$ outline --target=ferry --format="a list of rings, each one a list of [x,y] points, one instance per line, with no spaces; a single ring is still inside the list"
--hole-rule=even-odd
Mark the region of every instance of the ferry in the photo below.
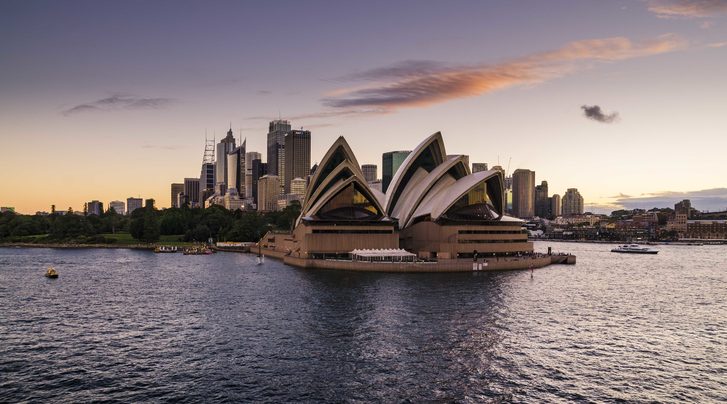
[[[615,248],[611,250],[611,252],[624,253],[647,254],[656,254],[660,251],[650,248],[646,247],[642,247],[637,244],[629,244],[627,245],[622,245]]]
[[[163,246],[157,246],[154,251],[157,253],[174,253],[178,251],[177,247],[175,246],[165,246],[161,245]]]

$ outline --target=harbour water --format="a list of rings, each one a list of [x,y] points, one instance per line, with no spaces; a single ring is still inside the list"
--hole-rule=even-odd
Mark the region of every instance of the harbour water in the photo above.
[[[467,402],[500,401],[535,402],[572,401],[712,402],[727,400],[727,246],[660,246],[656,256],[609,253],[609,244],[536,243],[537,252],[549,247],[578,255],[577,266],[558,265],[530,271],[438,274],[387,274],[295,269],[272,259],[257,267],[254,255],[219,253],[209,257],[127,250],[0,249],[0,402],[34,401],[209,402],[234,401],[412,401],[433,400]],[[56,267],[61,276],[54,280],[42,276],[48,264]]]

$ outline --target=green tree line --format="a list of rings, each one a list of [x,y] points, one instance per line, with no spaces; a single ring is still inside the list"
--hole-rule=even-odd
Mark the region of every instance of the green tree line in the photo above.
[[[106,238],[103,234],[127,233],[140,242],[157,242],[161,235],[179,235],[182,241],[205,241],[211,238],[220,241],[256,241],[269,230],[289,230],[300,213],[300,205],[296,202],[278,212],[259,213],[252,211],[230,211],[221,206],[215,205],[206,209],[185,207],[181,208],[157,209],[151,204],[135,210],[130,216],[119,215],[112,208],[100,215],[79,215],[69,212],[64,214],[36,215],[24,215],[11,212],[0,213],[0,242],[18,242],[27,241],[31,238],[38,242],[111,243],[114,239]]]

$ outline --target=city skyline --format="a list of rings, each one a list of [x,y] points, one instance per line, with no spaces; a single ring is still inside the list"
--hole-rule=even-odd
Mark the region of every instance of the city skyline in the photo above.
[[[715,166],[718,150],[724,149],[726,124],[720,119],[727,83],[721,76],[727,68],[727,26],[725,2],[652,1],[618,1],[599,4],[576,2],[471,3],[437,4],[419,8],[412,2],[347,4],[317,2],[265,4],[217,3],[212,8],[200,3],[62,3],[29,1],[0,3],[0,49],[6,56],[0,76],[0,169],[7,173],[0,188],[0,204],[24,213],[82,207],[87,200],[120,201],[132,196],[155,199],[160,207],[168,206],[169,184],[198,176],[205,135],[220,142],[231,125],[238,141],[267,158],[266,136],[269,122],[279,118],[291,121],[293,129],[311,130],[311,163],[317,162],[334,139],[344,134],[363,164],[381,164],[381,153],[405,149],[422,137],[441,131],[448,140],[448,152],[470,155],[470,161],[498,165],[535,170],[535,183],[547,179],[551,192],[563,195],[568,188],[578,188],[585,201],[585,210],[600,212],[625,207],[666,207],[687,198],[700,210],[727,209],[726,169]],[[305,31],[292,36],[265,22],[264,14],[307,22]],[[275,56],[295,61],[270,66]]]

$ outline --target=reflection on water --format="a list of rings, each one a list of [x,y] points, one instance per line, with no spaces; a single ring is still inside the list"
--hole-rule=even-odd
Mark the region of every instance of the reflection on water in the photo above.
[[[189,256],[121,250],[0,249],[0,397],[0,401],[37,400],[87,401],[113,399],[129,402],[170,400],[191,401],[403,401],[518,401],[535,402],[567,400],[717,401],[727,399],[727,303],[726,246],[663,246],[657,256],[611,254],[605,244],[552,244],[553,248],[578,254],[577,266],[554,266],[536,270],[532,280],[528,271],[467,274],[378,274],[294,269],[272,260],[258,267],[252,255]],[[42,277],[46,265],[54,265],[61,274],[57,281]]]

